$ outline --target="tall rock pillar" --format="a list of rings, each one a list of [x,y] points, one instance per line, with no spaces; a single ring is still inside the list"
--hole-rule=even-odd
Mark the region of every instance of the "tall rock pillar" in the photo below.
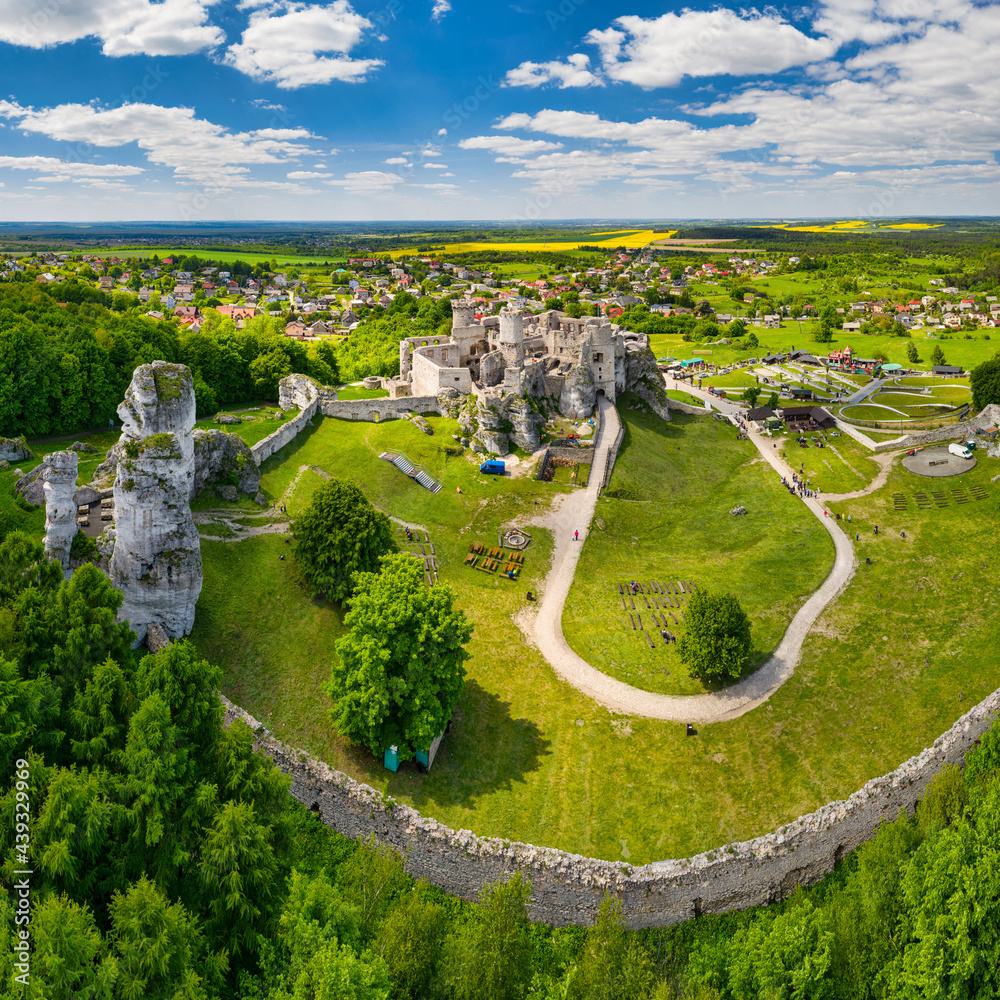
[[[111,580],[125,595],[119,618],[128,621],[141,643],[151,622],[158,622],[172,639],[186,636],[193,627],[197,600],[203,583],[199,536],[192,519],[189,502],[195,477],[193,427],[196,419],[192,372],[185,366],[158,361],[137,368],[118,413],[123,422],[115,486],[116,538],[109,569]]]
[[[78,531],[75,496],[78,471],[78,454],[73,451],[63,451],[46,455],[43,460],[43,488],[45,499],[46,514],[44,547],[47,557],[59,560],[64,569],[68,567],[72,542]]]

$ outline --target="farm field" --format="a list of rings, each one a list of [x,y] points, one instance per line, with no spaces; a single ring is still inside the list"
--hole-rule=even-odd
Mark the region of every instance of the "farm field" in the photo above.
[[[453,827],[635,863],[682,855],[771,830],[824,802],[849,794],[927,745],[973,703],[997,686],[996,555],[981,550],[982,530],[997,519],[992,465],[983,462],[960,482],[986,490],[989,500],[941,509],[895,512],[891,497],[926,485],[896,468],[887,487],[862,500],[836,505],[861,533],[859,573],[808,636],[800,668],[766,705],[731,723],[700,727],[698,739],[686,739],[683,726],[612,716],[561,682],[522,637],[511,617],[524,607],[524,592],[537,587],[552,549],[547,533],[535,529],[523,579],[512,585],[460,565],[471,539],[489,540],[501,524],[532,517],[565,488],[524,479],[482,480],[468,459],[437,451],[454,424],[431,417],[436,437],[423,436],[408,424],[360,425],[325,419],[265,464],[263,490],[273,501],[319,482],[301,472],[303,465],[355,479],[374,502],[398,517],[427,526],[439,554],[440,571],[476,624],[467,684],[451,732],[431,773],[391,772],[338,737],[329,722],[323,689],[341,622],[340,610],[316,603],[303,590],[280,537],[204,542],[205,580],[194,638],[200,649],[223,665],[225,691],[283,738]],[[376,456],[391,441],[442,478],[446,488],[436,496],[419,489]],[[645,476],[618,482],[654,496],[676,481],[669,448]],[[661,551],[662,537],[638,520],[636,551]],[[609,497],[599,508],[609,506],[633,511],[644,505]],[[755,577],[757,588],[768,593],[779,570]],[[735,572],[727,582],[734,588],[747,585]],[[676,453],[688,469],[697,456]],[[256,581],[248,602],[246,580]],[[752,508],[753,494],[738,498]]]
[[[445,244],[443,251],[453,254],[487,252],[561,252],[574,251],[584,247],[594,246],[610,250],[620,247],[630,249],[641,248],[658,238],[668,238],[674,232],[659,232],[652,230],[626,230],[614,234],[606,233],[596,233],[590,236],[568,241],[532,241],[483,242],[479,241]],[[417,253],[416,246],[379,255],[411,255]]]

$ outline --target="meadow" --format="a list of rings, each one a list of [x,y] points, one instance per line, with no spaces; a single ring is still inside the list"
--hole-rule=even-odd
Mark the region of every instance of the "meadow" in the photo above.
[[[649,646],[643,632],[635,630],[616,587],[631,580],[693,581],[699,588],[736,595],[752,620],[755,649],[747,670],[757,667],[777,644],[798,607],[818,588],[832,566],[834,549],[829,535],[800,501],[790,495],[751,442],[738,440],[732,425],[711,418],[673,412],[671,424],[620,407],[625,433],[611,482],[598,505],[593,528],[587,539],[563,618],[563,631],[572,649],[597,668],[638,688],[671,694],[697,694],[713,687],[692,676],[680,660],[676,644]],[[641,597],[636,608],[646,628],[656,633]],[[747,517],[732,517],[729,512],[739,505],[747,506]],[[679,633],[679,626],[668,619],[668,630]]]
[[[436,436],[427,438],[407,423],[357,424],[325,419],[265,463],[262,487],[271,500],[294,495],[291,513],[319,481],[301,471],[313,467],[357,481],[375,504],[409,523],[424,524],[436,546],[441,579],[451,584],[475,625],[467,683],[452,728],[431,773],[388,772],[369,754],[340,739],[329,719],[325,685],[343,612],[308,597],[280,535],[203,544],[205,582],[193,638],[203,653],[224,666],[224,690],[279,736],[455,828],[636,863],[683,855],[765,832],[829,800],[844,797],[930,743],[975,701],[997,687],[996,555],[981,546],[982,533],[997,530],[995,463],[983,462],[960,482],[985,489],[989,499],[942,509],[896,511],[891,496],[927,485],[897,467],[886,487],[865,499],[836,505],[860,532],[858,575],[813,627],[795,675],[762,707],[730,723],[705,726],[690,740],[680,725],[612,715],[562,682],[523,637],[512,618],[525,607],[525,591],[537,588],[550,558],[551,538],[534,528],[523,578],[514,584],[461,566],[470,541],[493,541],[499,527],[540,513],[563,487],[522,478],[482,479],[469,458],[440,451],[455,424],[430,417]],[[418,487],[376,456],[392,442],[445,482],[436,496]],[[628,487],[653,497],[678,481],[664,455],[644,476],[640,465]],[[790,599],[823,571],[815,565],[787,591],[779,576],[796,568],[782,565],[756,579],[757,589]],[[676,453],[675,461],[710,478],[714,448]],[[635,551],[661,547],[654,523],[642,522]],[[601,509],[639,507],[611,497],[599,505],[598,517],[623,532]],[[728,585],[744,589],[737,557]],[[752,509],[757,498],[745,492],[739,500]],[[723,468],[736,457],[722,449]],[[800,510],[789,496],[788,518]]]

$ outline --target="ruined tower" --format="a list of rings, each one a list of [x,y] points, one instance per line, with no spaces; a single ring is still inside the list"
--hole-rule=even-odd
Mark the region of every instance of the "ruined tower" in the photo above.
[[[504,308],[499,315],[499,328],[498,347],[504,359],[504,368],[518,370],[523,366],[524,360],[523,335],[523,319],[521,313]]]

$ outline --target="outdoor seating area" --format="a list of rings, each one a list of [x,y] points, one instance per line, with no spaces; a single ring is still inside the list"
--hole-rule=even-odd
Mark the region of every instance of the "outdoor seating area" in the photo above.
[[[499,572],[504,577],[511,580],[517,579],[523,567],[524,561],[524,553],[511,550],[508,555],[506,548],[497,547],[487,548],[481,543],[470,543],[468,554],[463,561],[463,565],[491,574]]]

